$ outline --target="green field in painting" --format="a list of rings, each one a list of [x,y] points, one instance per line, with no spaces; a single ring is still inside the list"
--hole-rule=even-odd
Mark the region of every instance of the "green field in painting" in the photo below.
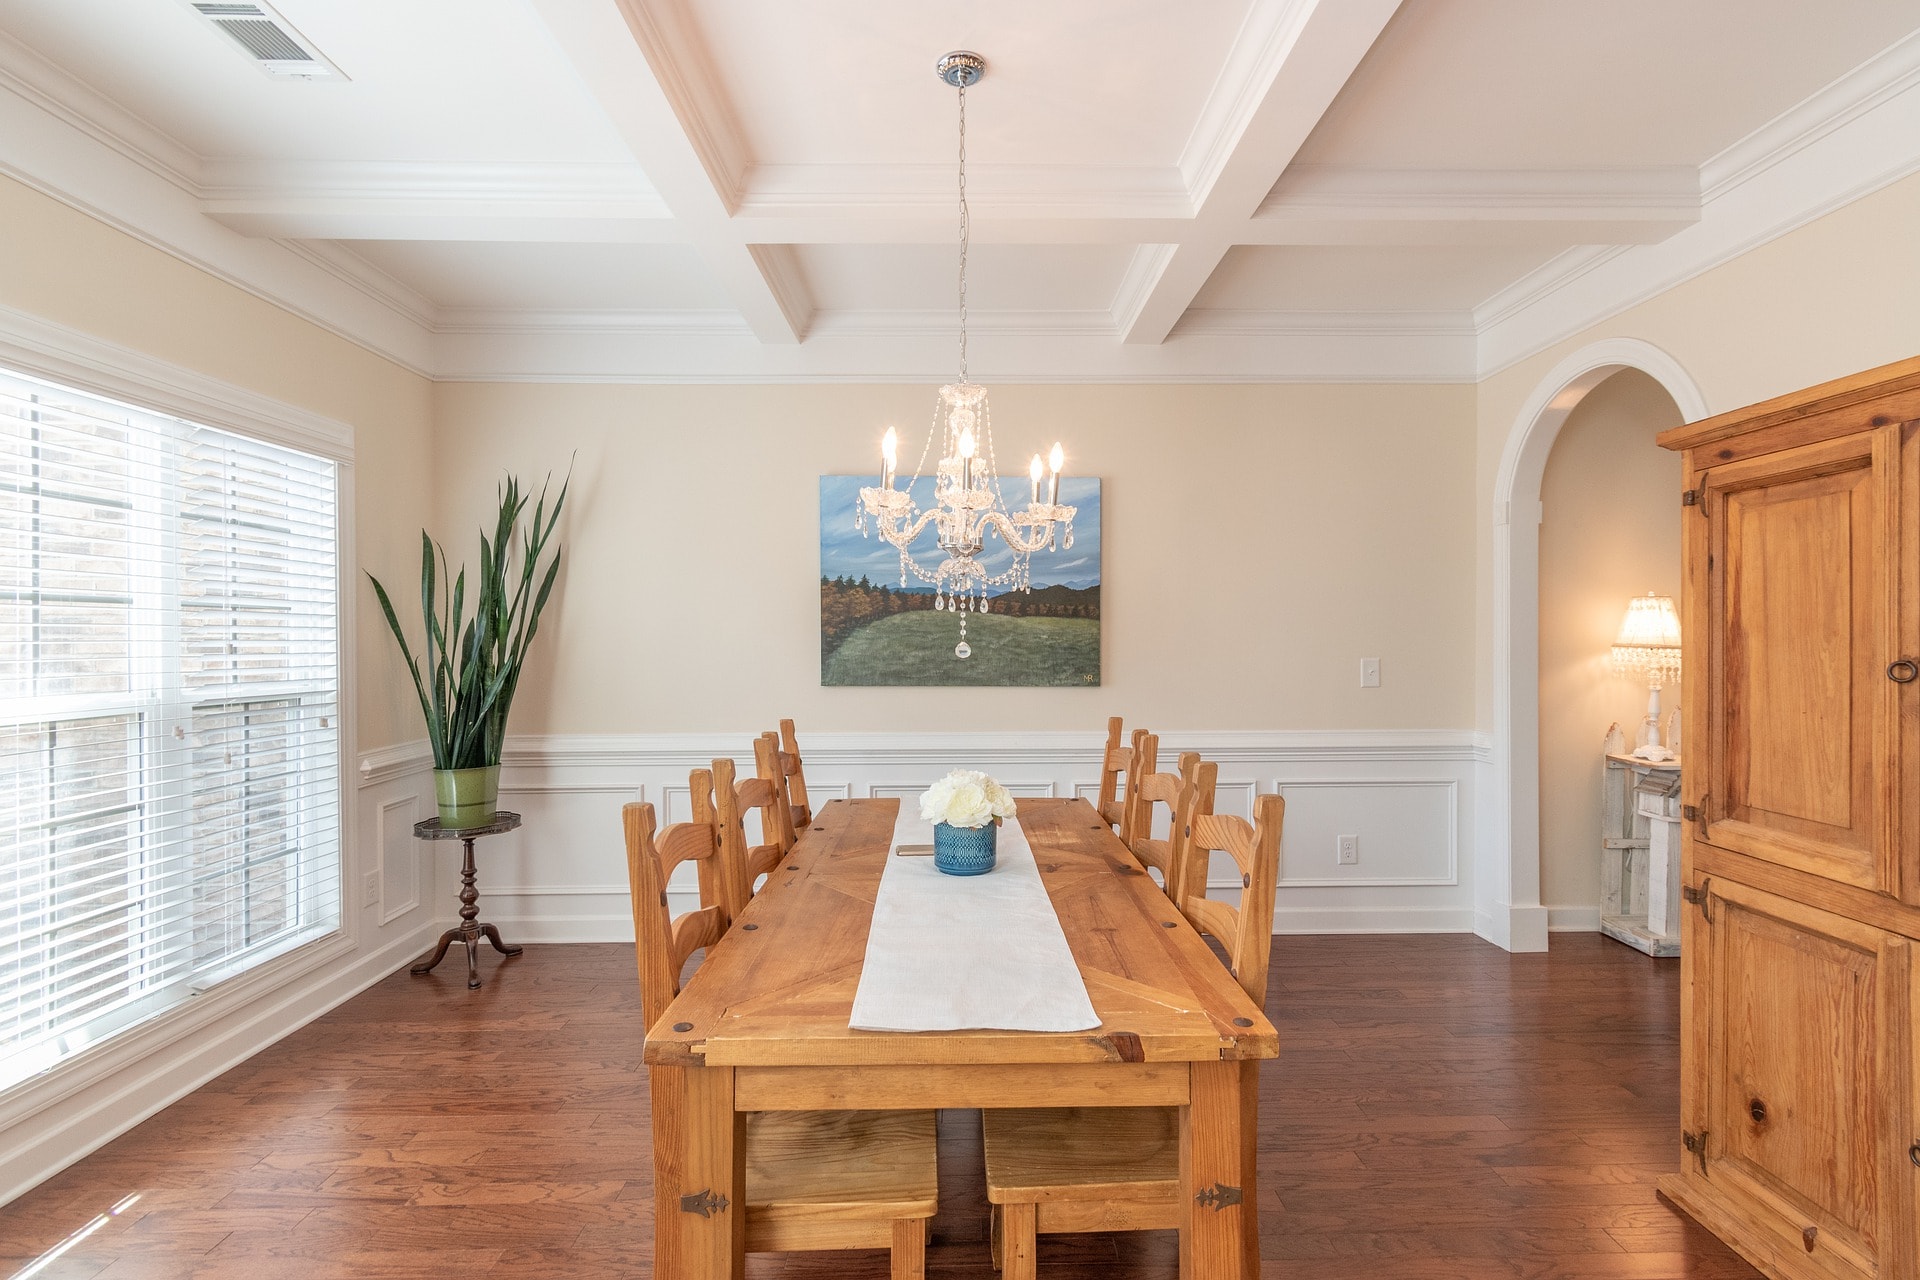
[[[855,630],[824,662],[822,685],[1097,686],[1100,681],[1100,622],[1096,619],[968,615],[967,639],[974,652],[965,661],[953,655],[960,636],[958,618],[947,612],[914,611],[885,618]]]

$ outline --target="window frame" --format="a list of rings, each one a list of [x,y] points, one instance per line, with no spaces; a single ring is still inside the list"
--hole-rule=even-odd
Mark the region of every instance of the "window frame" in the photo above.
[[[363,849],[356,792],[358,635],[354,431],[348,424],[0,304],[0,367],[168,416],[318,456],[335,464],[335,646],[338,681],[335,802],[339,816],[339,921],[337,927],[236,972],[229,967],[196,975],[186,1000],[142,1014],[35,1075],[0,1090],[0,1132],[133,1066],[152,1067],[151,1056],[222,1023],[281,988],[339,963],[359,950],[363,924],[358,895],[349,890],[362,879]],[[111,699],[149,716],[159,704],[139,705],[139,694]],[[223,693],[216,701],[232,706],[244,700]],[[193,692],[184,689],[182,706],[193,706]]]

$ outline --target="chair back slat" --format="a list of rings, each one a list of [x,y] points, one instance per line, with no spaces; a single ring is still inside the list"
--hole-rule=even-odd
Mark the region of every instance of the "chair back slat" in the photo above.
[[[784,849],[790,851],[797,840],[798,830],[794,822],[789,779],[777,733],[771,730],[765,732],[756,740],[754,750],[756,775],[769,783],[774,792],[777,834],[774,838]]]
[[[1140,791],[1140,782],[1157,770],[1158,737],[1143,729],[1135,729],[1131,735],[1130,764],[1126,777],[1122,802],[1123,814],[1119,832],[1122,842],[1131,849],[1137,838],[1151,835],[1151,804],[1143,800]],[[1149,820],[1143,825],[1142,816]]]
[[[1107,738],[1103,751],[1096,808],[1100,818],[1117,832],[1121,831],[1126,815],[1125,798],[1121,791],[1121,775],[1131,775],[1132,752],[1130,747],[1122,743],[1123,721],[1121,717],[1109,717]]]
[[[721,862],[727,887],[725,900],[729,919],[737,919],[754,896],[754,884],[777,866],[791,848],[783,843],[778,789],[767,778],[755,776],[737,780],[735,763],[730,759],[721,758],[713,760],[713,789]],[[752,846],[747,845],[744,818],[748,809],[759,810],[764,843]]]
[[[1280,847],[1286,802],[1280,795],[1258,795],[1252,824],[1234,815],[1198,814],[1193,821],[1192,847],[1197,857],[1215,849],[1229,854],[1242,875],[1242,893],[1239,908],[1205,899],[1204,888],[1182,901],[1181,908],[1196,928],[1215,937],[1229,953],[1229,966],[1240,984],[1257,1003],[1265,1000],[1270,956]]]
[[[812,814],[801,754],[799,749],[793,719],[782,719],[779,726],[783,769],[786,775],[792,825],[796,833],[805,831],[811,824]]]
[[[675,835],[671,843],[681,853],[671,861],[663,857],[656,838],[657,826],[654,808],[650,803],[629,803],[622,808],[644,1025],[651,1029],[679,991],[679,974],[688,957],[701,947],[715,945],[725,933],[727,917],[720,903],[710,903],[673,921],[667,899],[667,886],[673,865],[693,858],[705,865],[715,861],[714,851],[689,835]]]
[[[1195,821],[1213,813],[1217,784],[1217,764],[1203,760],[1197,752],[1185,752],[1179,757],[1180,775],[1187,788],[1184,809],[1175,812],[1175,824],[1182,837],[1171,872],[1169,896],[1178,906],[1195,897],[1205,899],[1210,863],[1209,851],[1194,846],[1192,837]]]

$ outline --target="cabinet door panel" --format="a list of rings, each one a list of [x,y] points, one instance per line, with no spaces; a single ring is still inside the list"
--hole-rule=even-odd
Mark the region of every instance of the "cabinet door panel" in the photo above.
[[[1708,881],[1706,908],[1713,922],[1693,936],[1706,946],[1701,967],[1709,992],[1693,991],[1707,1042],[1703,1089],[1687,1110],[1706,1131],[1706,1179],[1749,1204],[1752,1218],[1776,1238],[1803,1250],[1832,1274],[1886,1275],[1889,1262],[1911,1258],[1910,1179],[1903,1171],[1906,1143],[1893,1137],[1909,1128],[1910,954],[1906,939],[1741,885],[1716,879]]]
[[[1707,840],[1723,847],[1884,893],[1899,891],[1892,786],[1895,703],[1883,673],[1894,646],[1893,575],[1897,557],[1897,428],[1764,456],[1706,475],[1707,589],[1706,683],[1707,717],[1703,785]]]

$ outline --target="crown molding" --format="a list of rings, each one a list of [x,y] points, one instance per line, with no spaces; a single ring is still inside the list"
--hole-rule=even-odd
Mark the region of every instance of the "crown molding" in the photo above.
[[[1479,334],[1478,378],[1487,378],[1737,257],[1920,170],[1920,32],[1842,76],[1701,165],[1702,205],[1699,221],[1661,242],[1643,245],[1584,246],[1566,252],[1485,300],[1473,313]]]
[[[968,164],[968,199],[975,220],[1058,218],[1097,221],[1121,219],[1187,219],[1195,212],[1178,169],[1143,166],[1066,165],[1062,166]],[[951,165],[903,164],[761,164],[745,173],[736,213],[751,219],[816,218],[822,213],[852,215],[879,213],[907,217],[922,215],[949,227],[954,220],[955,170]]]
[[[181,175],[149,155],[145,163],[128,153],[135,145],[124,138],[105,138],[100,122],[75,123],[72,103],[52,104],[34,89],[0,77],[0,172],[129,236],[413,372],[428,375],[429,333],[412,317],[390,305],[390,301],[276,242],[245,237],[205,217],[196,191],[182,184]]]
[[[439,308],[434,325],[435,334],[528,336],[539,335],[600,335],[629,338],[667,335],[748,337],[752,331],[734,310],[538,310],[477,308]]]
[[[1422,337],[1443,337],[1471,341],[1476,334],[1471,311],[1334,311],[1197,308],[1190,310],[1175,329],[1175,333],[1192,334],[1292,337],[1310,337],[1316,335]]]
[[[1702,164],[1699,182],[1705,201],[1717,200],[1892,99],[1911,91],[1920,81],[1920,34],[1919,30],[1818,91]]]
[[[84,135],[181,190],[198,194],[199,157],[176,139],[64,71],[18,41],[0,31],[0,88],[7,89]]]
[[[866,319],[825,313],[815,321],[806,343],[772,349],[745,332],[654,332],[640,341],[616,322],[579,329],[498,327],[440,333],[435,340],[437,378],[442,381],[673,384],[938,383],[952,378],[953,318],[944,312],[918,333],[899,323],[897,313],[876,313]],[[977,378],[985,383],[1471,383],[1475,345],[1472,332],[1428,331],[1399,318],[1370,326],[1363,321],[1344,333],[1275,329],[1180,332],[1154,346],[1131,346],[1115,341],[1106,313],[1085,314],[1088,331],[1052,330],[1040,335],[976,328],[970,331],[970,363]]]
[[[407,317],[423,329],[431,329],[440,310],[432,300],[395,278],[344,245],[332,242],[290,240],[281,242],[283,248],[363,293],[375,298],[392,310]]]
[[[1323,217],[1328,211],[1356,216],[1443,217],[1468,212],[1480,215],[1558,216],[1573,219],[1638,216],[1652,220],[1690,222],[1699,217],[1701,172],[1689,166],[1555,170],[1498,170],[1371,169],[1339,166],[1299,165],[1290,167],[1255,214],[1257,218],[1282,217],[1301,209]]]

